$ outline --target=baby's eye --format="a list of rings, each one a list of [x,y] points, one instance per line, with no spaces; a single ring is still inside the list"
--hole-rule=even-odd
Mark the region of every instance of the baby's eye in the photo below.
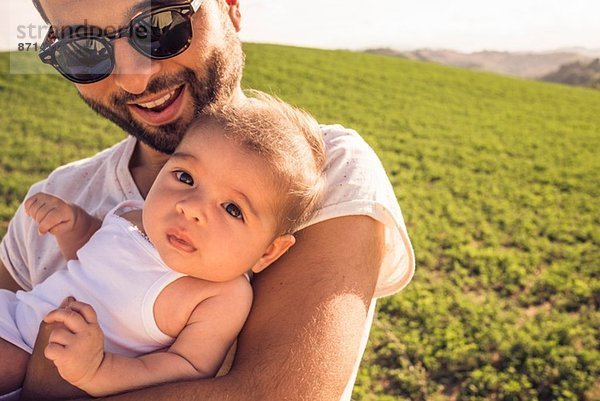
[[[194,181],[192,177],[189,173],[182,171],[175,171],[174,173],[177,180],[181,182],[190,186],[194,185]]]
[[[243,215],[241,210],[238,206],[233,203],[229,202],[223,204],[223,206],[227,213],[231,215],[232,217],[243,220]]]

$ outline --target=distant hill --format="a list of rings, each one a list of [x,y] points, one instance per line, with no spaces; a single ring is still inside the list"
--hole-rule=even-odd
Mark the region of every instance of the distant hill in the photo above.
[[[531,52],[521,53],[490,51],[483,51],[471,53],[464,53],[452,50],[438,49],[422,49],[410,51],[398,51],[390,49],[371,49],[366,51],[372,53],[399,56],[410,59],[434,62],[440,64],[485,71],[531,79],[537,79],[555,71],[563,65],[578,62],[586,63],[592,61],[597,51],[585,49],[573,48],[551,52],[537,53]]]
[[[595,49],[591,49],[582,47],[571,47],[567,48],[562,48],[558,50],[562,52],[574,53],[582,55],[591,58],[600,58],[600,48]]]
[[[598,58],[589,63],[576,62],[567,64],[562,66],[556,71],[546,75],[542,79],[546,81],[578,86],[583,86],[600,89],[600,60]]]

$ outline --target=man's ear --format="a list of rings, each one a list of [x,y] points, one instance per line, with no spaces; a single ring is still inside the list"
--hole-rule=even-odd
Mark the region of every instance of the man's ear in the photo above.
[[[290,234],[286,234],[278,237],[272,242],[258,261],[254,265],[251,270],[255,273],[259,273],[280,257],[282,255],[292,246],[295,244],[295,237]]]
[[[239,32],[241,28],[241,15],[239,7],[239,0],[226,0],[229,5],[229,13],[230,20],[231,20],[236,31],[237,32]]]

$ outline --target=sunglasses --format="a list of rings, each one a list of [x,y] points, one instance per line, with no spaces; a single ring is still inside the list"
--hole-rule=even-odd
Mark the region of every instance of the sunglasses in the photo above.
[[[43,63],[52,65],[58,72],[71,81],[80,84],[94,83],[103,79],[111,74],[115,65],[114,49],[112,43],[116,39],[127,38],[132,47],[145,56],[155,60],[162,60],[174,57],[186,50],[190,45],[192,37],[191,17],[200,7],[204,0],[193,0],[188,3],[154,7],[133,17],[127,26],[113,33],[105,33],[99,28],[87,26],[79,26],[68,29],[68,33],[58,38],[51,26],[38,54]]]

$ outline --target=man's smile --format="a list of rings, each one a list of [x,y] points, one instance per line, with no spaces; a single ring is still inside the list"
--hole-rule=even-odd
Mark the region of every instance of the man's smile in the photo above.
[[[168,100],[172,98],[176,91],[177,90],[174,90],[156,100],[149,101],[144,103],[139,102],[136,106],[148,109],[154,109],[151,111],[159,111],[157,106],[161,106],[165,104]],[[168,106],[168,104],[164,106]]]
[[[133,103],[128,103],[128,108],[140,119],[144,122],[150,125],[162,125],[170,122],[178,117],[182,108],[185,89],[185,85],[182,85],[177,88],[165,93],[160,94],[144,100]]]

